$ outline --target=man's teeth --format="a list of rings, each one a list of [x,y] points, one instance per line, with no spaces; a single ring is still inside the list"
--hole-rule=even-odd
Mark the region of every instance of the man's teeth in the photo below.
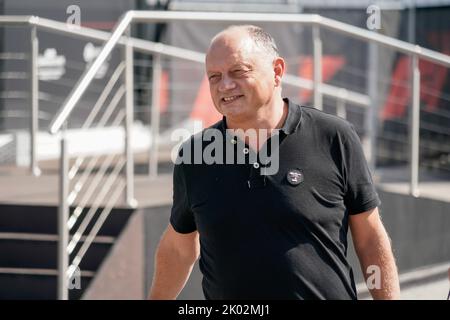
[[[226,102],[228,102],[236,99],[240,96],[233,96],[231,97],[225,97],[222,99]]]

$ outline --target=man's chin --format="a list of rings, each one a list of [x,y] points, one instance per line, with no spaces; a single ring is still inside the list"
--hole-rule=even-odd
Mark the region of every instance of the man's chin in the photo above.
[[[220,106],[222,111],[226,113],[229,112],[235,112],[239,113],[243,111],[244,105],[239,101],[232,101],[234,102],[228,103],[221,102]]]
[[[223,105],[221,109],[222,111],[221,113],[226,117],[238,117],[243,114],[243,111],[241,107],[237,106],[231,106],[223,107]]]

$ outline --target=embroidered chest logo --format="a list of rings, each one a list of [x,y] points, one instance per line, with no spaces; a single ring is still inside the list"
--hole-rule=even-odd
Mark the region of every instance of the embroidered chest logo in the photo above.
[[[304,176],[302,172],[300,170],[296,169],[290,169],[287,174],[287,180],[291,185],[295,186],[300,184],[304,180]]]

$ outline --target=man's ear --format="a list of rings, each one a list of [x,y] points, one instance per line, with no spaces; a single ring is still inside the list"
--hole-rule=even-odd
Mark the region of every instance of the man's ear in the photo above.
[[[283,58],[279,57],[274,60],[273,64],[275,80],[275,87],[280,87],[281,85],[281,80],[284,74],[285,70],[285,62]]]

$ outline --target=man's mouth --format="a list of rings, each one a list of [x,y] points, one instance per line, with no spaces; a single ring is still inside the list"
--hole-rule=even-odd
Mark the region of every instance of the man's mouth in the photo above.
[[[244,96],[242,95],[233,95],[235,96],[224,97],[220,100],[224,103],[227,104],[232,102]]]

